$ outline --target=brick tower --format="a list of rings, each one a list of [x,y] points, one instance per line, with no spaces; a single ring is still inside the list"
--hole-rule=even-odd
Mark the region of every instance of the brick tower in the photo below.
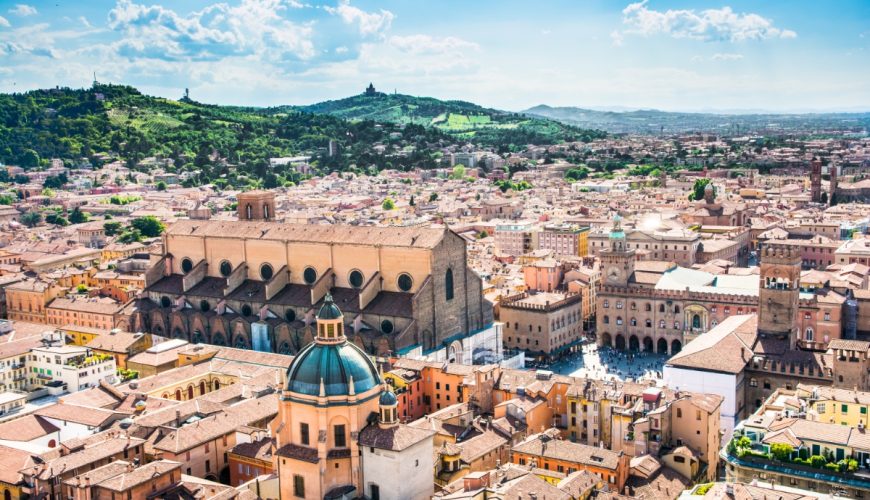
[[[814,159],[811,164],[810,185],[811,201],[814,203],[821,203],[821,191],[822,171],[822,167],[821,163],[818,159]]]
[[[766,244],[761,248],[758,331],[761,336],[775,338],[788,339],[790,348],[796,347],[798,332],[799,291],[801,260],[799,249],[788,245],[774,244]]]
[[[267,221],[274,220],[275,214],[275,192],[260,190],[239,193],[237,196],[237,212],[239,220],[258,221]]]

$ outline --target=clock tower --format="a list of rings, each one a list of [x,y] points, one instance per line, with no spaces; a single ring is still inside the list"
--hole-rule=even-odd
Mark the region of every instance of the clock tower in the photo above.
[[[613,220],[613,226],[609,238],[609,248],[600,252],[603,274],[603,283],[607,286],[613,286],[626,287],[635,268],[635,263],[636,259],[635,250],[627,248],[626,235],[621,225],[621,217],[617,214]]]

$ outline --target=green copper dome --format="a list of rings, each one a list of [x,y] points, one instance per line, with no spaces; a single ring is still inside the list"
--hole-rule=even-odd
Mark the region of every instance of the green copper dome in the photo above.
[[[324,298],[324,302],[317,315],[317,319],[326,320],[334,320],[340,318],[342,314],[339,308],[335,304],[331,294],[327,293]]]
[[[377,370],[371,359],[355,344],[345,341],[337,344],[329,344],[314,342],[305,347],[294,359],[288,369],[288,379],[287,388],[290,392],[312,396],[320,396],[322,378],[325,396],[350,395],[348,384],[352,376],[354,394],[360,394],[382,383]]]

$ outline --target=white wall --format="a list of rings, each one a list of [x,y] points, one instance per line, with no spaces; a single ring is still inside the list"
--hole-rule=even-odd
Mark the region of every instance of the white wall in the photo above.
[[[430,498],[434,491],[434,484],[432,476],[434,447],[432,438],[430,437],[400,452],[376,449],[372,452],[370,447],[362,447],[363,482],[364,492],[359,492],[367,496],[371,495],[370,485],[374,483],[379,486],[381,500],[402,500],[409,499]]]
[[[721,421],[720,425],[726,436],[730,435],[736,423],[737,407],[737,375],[674,367],[665,364],[663,374],[664,382],[670,389],[693,392],[717,394],[725,398],[720,408]]]

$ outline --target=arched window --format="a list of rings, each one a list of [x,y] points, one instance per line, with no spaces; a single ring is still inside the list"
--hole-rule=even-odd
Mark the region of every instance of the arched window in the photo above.
[[[161,305],[163,308],[167,308],[171,307],[172,303],[170,297],[166,296],[162,296],[160,300]]]
[[[294,309],[288,309],[285,313],[285,317],[287,321],[288,322],[292,322],[296,320],[296,313]]]
[[[201,300],[200,303],[200,308],[202,312],[208,312],[210,309],[210,305],[208,301],[206,300]]]
[[[650,312],[651,310],[651,304],[647,303],[645,305],[645,310],[646,312]]]
[[[814,332],[812,328],[807,328],[805,332],[805,339],[808,341],[813,341],[814,337]]]
[[[233,267],[232,269],[232,265],[228,260],[224,260],[220,263],[219,268],[220,274],[225,277],[227,277],[232,273]]]
[[[356,288],[360,288],[364,283],[364,276],[362,272],[355,269],[349,273],[348,280],[352,287]]]
[[[620,315],[616,319],[616,324],[618,325],[622,325],[623,323],[623,321]]]
[[[313,285],[317,280],[317,272],[314,268],[309,266],[304,269],[303,274],[303,278],[306,284]]]
[[[630,325],[633,326],[637,326],[637,323],[636,318],[632,317],[630,320]]]
[[[410,275],[406,273],[403,273],[398,276],[397,283],[398,287],[401,291],[406,292],[410,291],[413,285],[413,281]]]
[[[182,259],[181,264],[181,269],[184,274],[189,273],[193,268],[193,263],[191,259],[186,257]]]
[[[199,385],[200,396],[206,394],[206,386],[205,381],[201,381]]]
[[[246,211],[246,218],[249,220],[253,219],[252,208],[253,207],[249,204],[247,204],[245,209]]]
[[[448,301],[454,299],[454,285],[453,274],[452,269],[448,268],[445,275],[445,296]]]
[[[189,385],[187,389],[188,399],[193,399],[194,397],[194,389],[193,385]]]
[[[252,309],[250,305],[246,304],[243,304],[241,308],[241,312],[243,316],[247,317],[252,315]]]
[[[394,327],[393,323],[389,320],[384,319],[381,323],[381,331],[385,334],[389,334],[393,332],[394,328]]]
[[[268,219],[270,216],[269,210],[269,206],[268,204],[264,204],[263,207],[263,215],[264,219]]]
[[[273,276],[274,271],[271,265],[267,263],[263,263],[260,268],[260,276],[263,281],[269,281]]]
[[[692,320],[692,328],[700,329],[701,327],[701,318],[699,314],[694,314]]]
[[[215,379],[213,384],[214,388],[215,391],[219,390],[221,386],[220,380],[216,379]]]
[[[659,308],[659,312],[662,313],[666,312],[665,311],[665,307],[664,304],[660,304]]]
[[[609,318],[610,317],[606,315],[604,316],[603,317],[603,322],[604,324],[608,324],[610,323]]]
[[[179,401],[183,400],[182,399],[182,393],[181,389],[176,389],[175,394],[175,399]]]
[[[647,328],[651,328],[652,326],[652,321],[650,319],[646,319],[645,322],[645,327]]]

